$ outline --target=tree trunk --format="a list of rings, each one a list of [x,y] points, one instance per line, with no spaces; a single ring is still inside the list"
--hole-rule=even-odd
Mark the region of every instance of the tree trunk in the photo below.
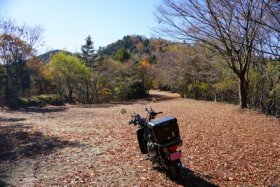
[[[217,102],[217,92],[215,90],[214,95],[214,102]]]
[[[7,101],[7,104],[9,108],[14,110],[18,109],[18,98],[19,100],[18,94],[18,90],[19,90],[18,86],[18,82],[17,77],[15,72],[15,76],[13,76],[13,71],[12,73],[11,67],[8,67],[7,69],[7,73],[8,75],[6,79],[5,97]]]
[[[89,83],[86,79],[86,103],[88,104],[92,102],[90,102],[89,89]]]
[[[5,97],[4,96],[0,96],[0,103],[2,113],[4,110],[4,107],[5,103],[4,105],[5,99]]]
[[[248,83],[245,78],[244,76],[240,76],[239,79],[239,102],[240,108],[247,108],[247,97]]]
[[[68,99],[70,103],[74,103],[73,94],[73,89],[68,87]]]

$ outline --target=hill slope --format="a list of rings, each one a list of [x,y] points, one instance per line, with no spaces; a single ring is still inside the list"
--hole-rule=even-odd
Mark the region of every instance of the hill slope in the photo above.
[[[65,52],[67,54],[71,54],[73,53],[66,51],[62,50],[58,50],[59,49],[55,50],[52,50],[48,52],[42,54],[36,57],[40,60],[40,61],[46,64],[47,63],[50,61],[51,57],[52,56],[59,52]]]

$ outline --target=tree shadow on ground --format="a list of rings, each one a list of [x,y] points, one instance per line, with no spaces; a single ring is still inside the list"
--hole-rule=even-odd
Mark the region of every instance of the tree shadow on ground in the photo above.
[[[61,149],[68,147],[78,147],[83,145],[77,142],[72,142],[60,139],[59,137],[53,137],[44,135],[42,132],[31,132],[27,130],[31,127],[30,126],[20,123],[7,126],[0,126],[0,163],[4,161],[12,161],[25,158],[32,158],[40,155],[44,155],[52,153],[56,150]]]
[[[21,109],[23,111],[29,113],[47,113],[62,112],[68,110],[67,107],[61,106],[56,106],[52,107],[29,107]]]
[[[155,101],[153,102],[165,101],[172,100],[180,98],[181,97],[170,97],[165,95],[155,94],[149,94],[151,95],[147,98],[145,99],[148,101]]]
[[[80,108],[108,108],[115,107],[121,105],[129,105],[136,104],[145,105],[149,103],[145,100],[138,100],[136,101],[119,102],[114,102],[108,103],[92,104],[88,104],[78,105],[75,107]]]
[[[0,186],[12,186],[6,182],[10,177],[8,173],[12,172],[13,168],[19,163],[27,159],[36,159],[41,156],[46,155],[53,153],[58,150],[68,147],[80,147],[85,145],[78,142],[69,141],[56,137],[46,135],[41,132],[37,131],[32,131],[33,124],[30,123],[16,122],[26,120],[22,118],[1,118],[0,121],[7,122],[0,125]]]
[[[78,105],[75,107],[82,108],[108,108],[115,107],[121,105],[131,105],[135,104],[146,105],[152,102],[157,102],[171,100],[176,99],[176,97],[171,97],[163,95],[161,95],[151,94],[149,97],[141,99],[128,101],[118,102],[103,103],[97,104],[90,104]]]
[[[25,118],[6,118],[0,117],[0,122],[14,122],[23,121],[27,119]]]
[[[218,187],[218,186],[209,182],[201,177],[193,171],[185,167],[182,167],[180,171],[181,175],[181,177],[175,181],[176,183],[187,187]],[[155,167],[153,168],[160,172],[165,173],[167,177],[171,180],[171,178],[166,172],[166,170],[160,167]]]

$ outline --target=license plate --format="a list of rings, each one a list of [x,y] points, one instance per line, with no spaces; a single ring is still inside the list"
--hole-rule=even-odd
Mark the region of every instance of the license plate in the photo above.
[[[180,159],[182,156],[181,152],[177,152],[170,154],[169,158],[170,156],[170,160],[174,161],[175,160]]]

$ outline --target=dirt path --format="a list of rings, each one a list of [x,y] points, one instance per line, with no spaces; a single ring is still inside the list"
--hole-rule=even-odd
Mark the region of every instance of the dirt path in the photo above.
[[[227,104],[181,99],[179,95],[165,92],[151,91],[152,97],[157,97],[156,102],[141,100],[134,103],[112,104],[82,106],[48,107],[41,109],[31,109],[24,111],[0,113],[0,186],[6,185],[15,186],[146,186],[215,186],[280,186],[280,121],[272,117],[268,117],[248,110],[239,110],[237,106]],[[143,155],[140,154],[135,135],[136,128],[127,124],[130,118],[130,113],[137,112],[143,115],[145,107],[152,107],[157,111],[164,111],[163,115],[174,116],[178,118],[181,134],[184,144],[182,148],[183,154],[182,160],[184,167],[182,171],[183,176],[180,184],[170,181],[163,172],[154,169],[150,162],[143,159]],[[119,112],[124,107],[128,113],[124,115]]]

